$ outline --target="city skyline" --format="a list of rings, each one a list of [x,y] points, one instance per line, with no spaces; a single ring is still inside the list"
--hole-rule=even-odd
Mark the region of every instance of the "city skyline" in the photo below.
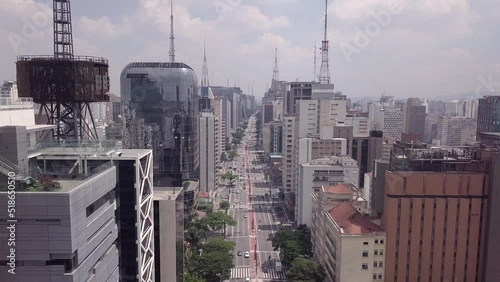
[[[429,98],[440,96],[459,96],[465,98],[478,98],[487,93],[496,94],[500,93],[500,69],[494,47],[496,20],[494,16],[500,9],[500,2],[479,3],[463,0],[409,2],[405,1],[385,0],[355,2],[340,0],[328,3],[328,38],[330,42],[330,72],[337,89],[354,98],[379,96],[382,92],[400,98],[414,96]],[[174,1],[174,14],[177,61],[190,65],[201,79],[203,59],[203,41],[206,37],[206,49],[211,85],[238,85],[246,92],[253,85],[255,97],[262,96],[272,78],[274,49],[278,48],[280,79],[288,81],[311,81],[313,77],[314,40],[319,47],[322,36],[324,1],[315,2],[299,0],[247,1],[231,0],[193,1]],[[73,3],[73,29],[77,54],[104,56],[110,58],[111,92],[120,94],[119,77],[121,69],[131,61],[168,61],[170,0],[143,0],[125,3],[114,0],[104,2],[91,1]],[[25,1],[1,0],[0,16],[2,23],[0,32],[6,40],[0,43],[2,49],[0,75],[3,79],[15,80],[15,61],[18,54],[52,54],[51,1]],[[357,29],[362,30],[368,41],[355,43]],[[316,64],[319,71],[320,59]]]

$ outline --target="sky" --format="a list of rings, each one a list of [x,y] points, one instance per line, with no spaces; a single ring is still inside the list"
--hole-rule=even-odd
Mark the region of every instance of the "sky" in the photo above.
[[[413,96],[426,98],[455,97],[475,98],[489,93],[500,96],[500,0],[477,1],[459,0],[329,0],[328,5],[328,38],[330,42],[329,56],[331,79],[336,89],[353,98],[378,96],[383,93],[401,98]],[[314,76],[314,45],[319,49],[323,36],[325,0],[174,0],[174,18],[176,61],[186,63],[194,69],[201,81],[204,41],[206,45],[210,85],[238,85],[247,93],[253,86],[254,96],[262,96],[272,79],[274,48],[278,49],[280,80],[293,81],[312,81]],[[170,0],[87,0],[71,2],[75,55],[89,55],[107,57],[110,62],[111,92],[120,93],[119,77],[122,70],[128,63],[135,61],[168,61],[170,22]],[[18,55],[53,55],[52,0],[0,0],[0,80],[15,80],[15,62]],[[321,63],[321,53],[317,50],[317,74]]]

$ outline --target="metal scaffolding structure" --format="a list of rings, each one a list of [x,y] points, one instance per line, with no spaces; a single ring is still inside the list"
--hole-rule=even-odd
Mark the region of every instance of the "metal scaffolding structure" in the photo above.
[[[321,53],[322,58],[319,77],[319,82],[322,84],[330,84],[331,78],[330,79],[329,60],[329,42],[327,38],[327,22],[328,17],[327,14],[328,4],[328,0],[325,0],[325,9],[324,30],[324,38],[322,42]]]

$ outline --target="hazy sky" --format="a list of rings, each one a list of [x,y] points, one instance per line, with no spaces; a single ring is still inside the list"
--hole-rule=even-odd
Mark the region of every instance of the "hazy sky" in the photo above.
[[[330,67],[332,79],[337,89],[352,97],[377,96],[382,92],[375,82],[388,94],[400,97],[432,97],[492,92],[500,96],[500,0],[474,1],[460,0],[329,0],[328,36],[330,41]],[[174,0],[176,49],[176,59],[189,65],[196,71],[200,81],[203,55],[203,42],[206,38],[210,84],[225,85],[228,78],[231,86],[238,80],[244,91],[253,83],[255,96],[261,96],[272,77],[274,47],[278,48],[280,80],[313,80],[313,56],[315,39],[319,47],[322,39],[324,0]],[[169,38],[169,0],[81,0],[72,2],[75,53],[79,55],[95,55],[110,58],[112,92],[119,93],[119,75],[124,66],[132,61],[168,61]],[[18,54],[52,54],[52,2],[45,0],[0,0],[0,80],[15,79],[15,61]],[[318,70],[320,65],[320,52],[318,52]]]

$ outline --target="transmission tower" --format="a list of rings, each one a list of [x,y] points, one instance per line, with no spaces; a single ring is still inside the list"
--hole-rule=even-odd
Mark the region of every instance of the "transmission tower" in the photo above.
[[[170,63],[174,63],[175,61],[175,57],[174,34],[174,26],[173,7],[173,0],[171,0],[171,6],[170,25],[170,44],[169,57]]]
[[[201,86],[204,87],[208,87],[209,85],[209,78],[207,62],[206,54],[205,41],[204,42],[204,61],[202,69],[202,77]]]
[[[275,48],[274,61],[273,72],[273,76],[271,86],[272,89],[275,93],[278,92],[279,71],[278,62],[277,48]]]
[[[18,56],[16,64],[19,97],[31,97],[35,103],[40,104],[40,108],[37,123],[45,122],[56,127],[52,131],[55,142],[74,141],[97,141],[98,137],[95,122],[91,109],[91,104],[98,102],[109,102],[109,89],[108,60],[104,58],[85,56],[74,56],[72,32],[71,9],[69,0],[53,0],[54,56]]]
[[[324,38],[322,42],[321,52],[322,56],[321,69],[320,67],[319,82],[322,84],[330,84],[330,79],[329,60],[328,56],[329,50],[329,42],[327,38],[327,16],[328,0],[325,0],[325,10],[324,31]]]

